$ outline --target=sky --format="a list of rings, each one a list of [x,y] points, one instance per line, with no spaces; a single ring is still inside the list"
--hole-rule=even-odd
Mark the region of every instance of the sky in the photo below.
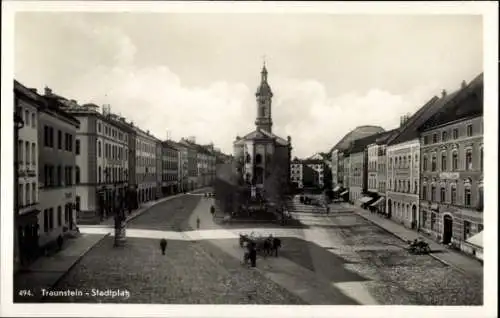
[[[41,91],[48,85],[55,93],[81,103],[110,104],[112,112],[120,114],[162,139],[170,135],[175,140],[193,135],[198,143],[213,143],[227,153],[232,153],[232,144],[237,135],[242,136],[253,130],[257,110],[255,95],[264,58],[269,72],[268,80],[274,94],[272,104],[273,132],[284,138],[292,136],[293,156],[304,158],[320,151],[327,151],[356,126],[376,125],[388,130],[398,127],[401,115],[414,112],[433,96],[445,89],[450,92],[459,88],[463,80],[469,81],[483,71],[483,41],[482,18],[478,15],[362,15],[250,13],[133,13],[21,12],[15,16],[15,78],[23,84]]]

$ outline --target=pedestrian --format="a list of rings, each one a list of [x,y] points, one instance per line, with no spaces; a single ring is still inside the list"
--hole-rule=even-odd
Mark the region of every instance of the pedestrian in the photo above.
[[[273,237],[273,249],[275,252],[275,256],[278,257],[278,251],[280,247],[281,249],[281,240],[279,238],[275,237],[274,239]]]
[[[256,247],[254,242],[251,243],[251,244],[249,256],[251,264],[251,267],[256,267],[256,262],[257,254]]]
[[[196,220],[197,228],[198,230],[200,227],[200,219],[198,216]]]
[[[215,216],[215,209],[213,205],[212,205],[210,209],[210,214],[211,212],[212,216]]]
[[[328,204],[326,207],[326,214],[329,215],[330,211],[330,207]]]
[[[165,255],[167,244],[167,242],[165,238],[162,238],[160,241],[160,246],[162,253],[162,255]]]

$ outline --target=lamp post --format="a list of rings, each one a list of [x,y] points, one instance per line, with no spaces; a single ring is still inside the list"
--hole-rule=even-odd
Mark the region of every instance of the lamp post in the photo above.
[[[117,194],[116,189],[119,184],[123,184],[128,185],[128,181],[119,181],[113,183],[113,208],[114,214],[115,232],[115,236],[114,247],[121,247],[125,245],[126,241],[126,222],[125,209],[124,202],[129,199],[129,193],[127,188],[124,196],[121,192]],[[125,169],[124,175],[126,180],[128,180],[128,173]]]
[[[14,218],[14,247],[15,251],[14,256],[15,260],[15,264],[20,264],[24,258],[21,254],[22,252],[20,237],[18,226],[19,210],[19,167],[18,148],[19,130],[24,127],[24,122],[21,115],[18,112],[18,100],[19,99],[15,98],[14,121],[14,210],[15,213]]]

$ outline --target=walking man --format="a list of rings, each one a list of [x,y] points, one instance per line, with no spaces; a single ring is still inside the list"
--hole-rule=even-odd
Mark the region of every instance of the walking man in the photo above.
[[[215,215],[215,209],[213,205],[212,205],[210,209],[210,214],[211,212],[213,218]]]
[[[166,239],[162,238],[160,242],[160,246],[162,253],[162,255],[165,255],[167,244],[167,243]]]
[[[252,242],[251,245],[249,255],[250,260],[251,264],[251,267],[256,267],[256,262],[257,254],[256,247],[254,242]]]
[[[273,249],[275,252],[275,256],[278,257],[278,251],[281,246],[281,241],[278,237],[274,237],[273,240]]]
[[[200,227],[200,220],[198,216],[196,220],[197,227],[198,231]]]

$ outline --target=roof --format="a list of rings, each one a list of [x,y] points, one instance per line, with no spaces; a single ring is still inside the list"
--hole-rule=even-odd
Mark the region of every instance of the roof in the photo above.
[[[60,98],[48,96],[41,96],[45,99],[46,103],[46,107],[45,107],[40,110],[49,110],[63,117],[67,120],[78,126],[80,125],[80,121],[76,118],[62,109],[64,106],[59,99]]]
[[[431,116],[437,112],[449,99],[453,97],[455,93],[444,96],[445,97],[440,98],[434,96],[427,102],[399,128],[399,132],[394,134],[387,142],[388,145],[398,144],[418,137],[418,130],[417,128]]]
[[[396,128],[389,131],[387,131],[384,133],[380,134],[380,137],[376,138],[375,143],[378,145],[382,145],[386,143],[391,137],[398,133],[399,133],[399,128]]]
[[[323,164],[326,162],[322,159],[305,159],[301,161],[303,162],[301,163],[306,164]]]
[[[165,140],[161,142],[162,146],[169,147],[176,150],[180,150],[177,148],[179,148],[179,144],[171,140]]]
[[[368,145],[374,143],[378,138],[382,137],[387,134],[387,132],[383,132],[381,133],[372,135],[359,139],[355,140],[352,142],[350,147],[346,152],[351,154],[356,153],[363,152]]]
[[[479,116],[483,114],[483,90],[484,86],[483,73],[481,73],[468,84],[464,87],[450,100],[441,108],[441,110],[434,114],[418,127],[419,131],[423,131],[454,121],[475,116]]]
[[[260,128],[257,128],[257,129],[249,133],[243,137],[239,139],[234,142],[235,145],[239,145],[243,143],[245,141],[259,139],[275,139],[277,143],[284,146],[289,145],[288,141],[272,133]]]
[[[46,100],[39,94],[34,90],[28,88],[20,83],[16,80],[14,80],[14,93],[17,95],[21,95],[27,98],[36,103],[35,107],[38,106],[42,106],[46,104]]]
[[[348,133],[330,149],[329,153],[336,149],[343,151],[347,149],[352,141],[370,135],[376,134],[385,131],[382,127],[378,126],[370,125],[362,125],[364,126],[359,126],[354,129]]]

